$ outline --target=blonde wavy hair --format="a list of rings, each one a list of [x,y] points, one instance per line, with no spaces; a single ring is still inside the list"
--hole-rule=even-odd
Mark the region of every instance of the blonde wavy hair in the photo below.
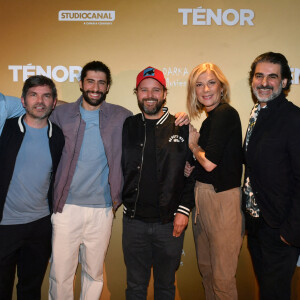
[[[228,81],[223,73],[218,66],[212,63],[206,62],[195,67],[191,72],[189,76],[187,90],[188,88],[187,101],[187,108],[191,119],[195,119],[199,117],[205,107],[198,101],[196,94],[196,82],[199,76],[209,70],[214,73],[217,78],[220,82],[223,90],[223,95],[220,101],[222,103],[230,103],[230,89]]]

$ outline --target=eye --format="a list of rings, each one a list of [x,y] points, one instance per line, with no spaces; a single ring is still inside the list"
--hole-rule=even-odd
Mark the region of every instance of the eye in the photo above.
[[[261,74],[255,74],[255,78],[259,79],[263,78],[263,75]]]
[[[196,83],[196,87],[202,87],[204,85],[201,83]]]
[[[268,78],[272,79],[276,79],[279,77],[275,74],[272,74],[268,76],[270,77]]]

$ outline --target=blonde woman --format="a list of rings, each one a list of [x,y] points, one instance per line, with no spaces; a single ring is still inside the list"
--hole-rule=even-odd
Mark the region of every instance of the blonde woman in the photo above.
[[[203,63],[193,69],[189,77],[187,106],[191,119],[198,118],[204,111],[207,117],[203,122],[199,132],[190,124],[189,146],[196,160],[193,175],[196,179],[195,192],[196,207],[193,214],[194,219],[193,229],[199,269],[202,276],[207,300],[238,300],[235,277],[238,259],[243,237],[241,205],[241,193],[240,189],[242,169],[242,138],[240,118],[236,110],[229,105],[229,84],[221,70],[215,65],[211,63]]]

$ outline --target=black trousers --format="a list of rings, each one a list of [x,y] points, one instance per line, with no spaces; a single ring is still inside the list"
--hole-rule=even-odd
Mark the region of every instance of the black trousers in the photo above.
[[[18,300],[41,300],[41,287],[51,253],[51,241],[52,229],[50,216],[48,216],[30,223],[17,225],[0,225],[0,300],[11,300],[15,276],[16,267],[17,269],[18,282],[17,285],[17,296]]]
[[[263,221],[261,221],[255,231],[248,233],[248,246],[251,256],[256,276],[259,284],[260,292],[260,300],[290,300],[291,292],[291,282],[296,266],[299,254],[300,254],[300,249],[286,244],[280,239],[280,230],[277,228],[272,228]]]

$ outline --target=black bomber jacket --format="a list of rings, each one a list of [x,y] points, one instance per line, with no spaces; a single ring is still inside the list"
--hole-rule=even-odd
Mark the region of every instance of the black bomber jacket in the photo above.
[[[191,155],[188,145],[189,127],[185,125],[181,127],[175,125],[175,117],[169,114],[167,108],[164,108],[164,115],[157,121],[155,129],[156,149],[157,174],[158,186],[159,207],[161,222],[166,223],[171,222],[174,218],[174,214],[179,213],[189,216],[190,211],[194,206],[194,180],[191,175],[189,178],[184,177],[184,167],[189,155]],[[127,118],[123,127],[122,154],[122,165],[124,180],[123,194],[122,194],[124,209],[124,214],[132,218],[135,218],[135,213],[136,203],[139,196],[139,183],[143,166],[143,160],[145,141],[146,126],[143,113]]]

